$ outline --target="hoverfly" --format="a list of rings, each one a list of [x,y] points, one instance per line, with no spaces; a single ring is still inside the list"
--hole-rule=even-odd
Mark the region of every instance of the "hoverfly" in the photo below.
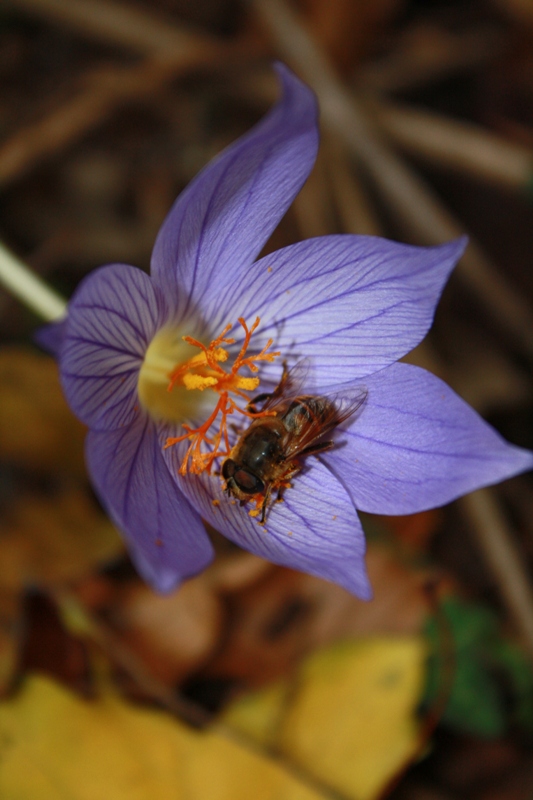
[[[300,393],[307,370],[307,362],[302,361],[289,371],[285,363],[281,380],[272,393],[259,395],[248,406],[249,411],[260,414],[270,412],[262,416],[258,416],[241,435],[222,465],[222,476],[226,482],[225,491],[239,500],[241,505],[253,499],[257,504],[261,515],[260,524],[264,524],[267,509],[272,493],[276,491],[280,500],[283,489],[288,487],[290,479],[302,469],[301,459],[311,455],[317,455],[331,449],[335,443],[323,437],[362,408],[368,394],[364,387],[355,388],[334,394],[321,396]]]

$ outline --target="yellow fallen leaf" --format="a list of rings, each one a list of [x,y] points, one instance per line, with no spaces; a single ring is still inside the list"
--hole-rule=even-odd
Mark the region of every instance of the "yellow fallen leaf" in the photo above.
[[[82,700],[46,677],[29,675],[18,695],[0,705],[0,797],[9,800],[149,800],[310,800],[320,800],[320,795],[305,786],[273,762],[244,748],[214,732],[201,733],[190,729],[162,712],[133,707],[110,693],[95,701]]]
[[[341,644],[314,654],[306,661],[292,685],[286,681],[238,701],[225,715],[225,721],[264,744],[275,746],[287,757],[327,784],[355,800],[370,800],[377,797],[402,767],[418,753],[420,728],[416,713],[423,687],[426,652],[424,641],[417,637],[371,638]]]

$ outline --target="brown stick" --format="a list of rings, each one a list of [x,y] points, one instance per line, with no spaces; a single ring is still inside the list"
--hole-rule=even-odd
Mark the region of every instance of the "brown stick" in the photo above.
[[[350,159],[346,149],[341,142],[324,137],[321,146],[325,149],[329,171],[329,176],[336,202],[337,209],[344,231],[348,233],[363,235],[382,235],[382,230],[377,215],[372,206],[371,202],[360,183],[357,166],[350,163]]]
[[[387,93],[425,86],[451,75],[468,71],[494,58],[495,54],[504,49],[501,31],[495,26],[477,26],[474,30],[452,31],[435,24],[428,23],[427,19],[420,22],[414,22],[396,38],[394,49],[388,54],[361,65],[357,78],[357,83],[366,90],[382,93]]]
[[[9,0],[12,5],[75,30],[88,37],[118,45],[149,56],[145,62],[131,66],[119,66],[98,70],[88,77],[82,90],[42,119],[17,132],[0,146],[0,186],[18,177],[42,159],[63,148],[92,128],[100,124],[113,110],[118,103],[129,98],[147,98],[175,76],[193,69],[242,57],[243,51],[248,52],[248,44],[241,42],[222,42],[203,34],[193,33],[150,14],[112,0]]]
[[[79,93],[43,118],[18,131],[0,146],[0,185],[4,185],[22,175],[37,162],[62,149],[84,133],[100,124],[111,111],[119,100],[134,96],[139,98],[154,91],[174,74],[175,68],[152,62],[133,67],[116,67],[94,73]]]
[[[77,31],[84,36],[127,48],[142,54],[173,59],[199,57],[202,50],[206,56],[216,44],[216,40],[204,34],[190,32],[171,24],[164,18],[113,0],[9,0],[12,6],[19,8]]]
[[[330,186],[328,180],[326,160],[324,152],[319,152],[315,165],[306,183],[296,198],[293,204],[293,211],[296,217],[302,239],[335,233],[335,221],[330,194]]]
[[[406,151],[446,167],[451,167],[511,189],[524,189],[533,177],[533,150],[517,145],[469,123],[455,121],[443,116],[416,109],[385,102],[376,102],[371,105],[372,113],[387,134]]]
[[[394,154],[372,129],[355,99],[339,80],[329,62],[282,0],[251,0],[255,11],[268,28],[284,58],[293,65],[314,89],[318,96],[324,121],[357,157],[383,194],[390,208],[409,234],[423,243],[443,242],[461,236],[463,228],[444,207],[423,180],[412,172],[401,159]],[[512,288],[475,243],[471,242],[467,252],[461,261],[458,272],[462,279],[488,309],[503,329],[512,335],[517,345],[533,361],[533,312],[521,296]]]
[[[137,100],[149,98],[175,77],[194,69],[222,61],[227,64],[229,58],[239,59],[249,48],[245,42],[218,45],[209,49],[188,47],[174,54],[173,58],[151,58],[132,66],[118,66],[95,70],[84,78],[84,85],[78,93],[41,119],[16,132],[0,146],[0,187],[16,179],[40,161],[52,155],[102,123],[113,111],[117,105],[126,100]]]
[[[524,559],[520,557],[511,531],[494,493],[485,488],[461,499],[459,503],[475,534],[480,548],[496,579],[500,593],[531,657],[533,660],[533,591],[524,564]]]

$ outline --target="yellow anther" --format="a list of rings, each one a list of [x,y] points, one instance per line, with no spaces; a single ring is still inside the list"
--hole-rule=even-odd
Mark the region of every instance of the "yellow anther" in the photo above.
[[[224,348],[220,347],[214,350],[212,355],[215,361],[219,362],[223,362],[227,361],[228,357],[228,352]]]
[[[203,366],[205,366],[207,362],[206,354],[204,352],[200,352],[185,362],[180,366],[180,370],[183,371]],[[184,341],[187,341],[188,337],[182,337]]]
[[[182,378],[184,386],[189,390],[197,390],[202,391],[210,387],[216,386],[218,382],[218,378],[190,373],[185,373]]]
[[[258,386],[260,382],[259,378],[244,377],[238,376],[240,377],[235,378],[234,383],[234,387],[245,391],[254,391]]]
[[[196,369],[207,366],[210,360],[219,363],[227,361],[228,357],[228,353],[223,347],[219,347],[210,352],[206,350],[199,353],[180,365],[180,366],[175,372],[180,375],[187,372],[192,369]],[[189,337],[185,336],[182,337],[185,342],[195,344],[195,341]]]

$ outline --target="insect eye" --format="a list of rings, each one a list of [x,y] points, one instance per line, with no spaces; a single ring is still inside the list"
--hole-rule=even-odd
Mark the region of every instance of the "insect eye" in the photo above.
[[[253,494],[264,492],[264,483],[256,476],[252,473],[242,469],[237,469],[234,473],[233,477],[240,490],[246,493]]]
[[[222,466],[222,474],[224,479],[228,479],[234,476],[235,472],[235,462],[231,459],[227,459]]]

